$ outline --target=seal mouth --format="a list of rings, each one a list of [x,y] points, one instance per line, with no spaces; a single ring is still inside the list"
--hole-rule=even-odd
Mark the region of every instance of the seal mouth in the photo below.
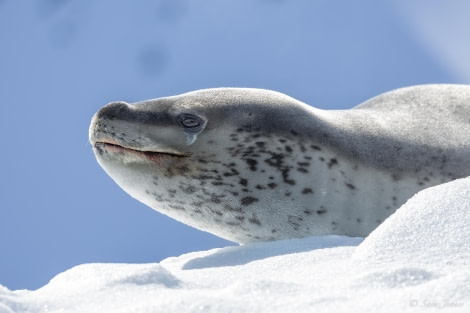
[[[166,157],[175,157],[180,158],[187,157],[188,155],[176,153],[177,152],[159,151],[143,150],[134,148],[126,147],[113,142],[98,141],[93,144],[94,148],[99,152],[105,151],[109,153],[126,154],[131,154],[153,160],[160,159]]]

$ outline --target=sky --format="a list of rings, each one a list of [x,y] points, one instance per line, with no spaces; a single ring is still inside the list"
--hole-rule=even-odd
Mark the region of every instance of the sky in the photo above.
[[[316,107],[326,109],[348,109],[382,92],[405,86],[430,83],[470,83],[470,40],[468,36],[470,3],[463,1],[346,1],[229,0],[225,1],[142,0],[136,1],[46,0],[28,1],[0,0],[0,94],[4,104],[0,106],[0,276],[0,283],[10,289],[37,289],[57,274],[75,265],[92,262],[133,263],[157,262],[167,257],[235,244],[191,228],[160,214],[131,198],[112,181],[97,164],[88,140],[88,128],[92,115],[106,103],[117,100],[132,102],[172,95],[203,88],[228,86],[266,88],[282,92]]]

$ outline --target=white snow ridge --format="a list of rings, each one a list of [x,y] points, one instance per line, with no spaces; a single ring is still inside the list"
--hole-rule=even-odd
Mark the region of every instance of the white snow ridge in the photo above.
[[[339,236],[325,236],[246,245],[192,253],[164,260],[158,264],[86,264],[78,266],[58,275],[45,286],[35,291],[12,291],[0,286],[0,313],[21,312],[250,312],[431,312],[470,312],[470,177],[424,190],[417,194],[365,239]]]

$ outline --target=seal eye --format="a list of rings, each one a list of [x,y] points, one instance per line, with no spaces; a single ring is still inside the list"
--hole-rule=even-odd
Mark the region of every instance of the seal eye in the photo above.
[[[201,128],[203,124],[202,120],[198,117],[194,115],[184,113],[186,114],[181,114],[178,119],[179,120],[179,124],[188,131],[199,131]]]

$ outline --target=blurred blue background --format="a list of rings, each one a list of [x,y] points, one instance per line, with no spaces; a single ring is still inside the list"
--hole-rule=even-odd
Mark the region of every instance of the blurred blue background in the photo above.
[[[380,93],[403,86],[428,83],[470,83],[470,23],[468,17],[470,1],[396,1],[297,1],[241,0],[219,1],[146,0],[136,1],[46,0],[26,1],[0,0],[0,284],[12,289],[35,289],[47,283],[53,276],[75,265],[88,262],[157,262],[166,257],[233,244],[170,219],[137,202],[121,190],[97,164],[88,141],[88,128],[91,117],[105,103],[116,100],[135,101],[171,95],[202,88],[226,86],[267,88],[280,91],[314,106],[329,109],[349,108]]]

